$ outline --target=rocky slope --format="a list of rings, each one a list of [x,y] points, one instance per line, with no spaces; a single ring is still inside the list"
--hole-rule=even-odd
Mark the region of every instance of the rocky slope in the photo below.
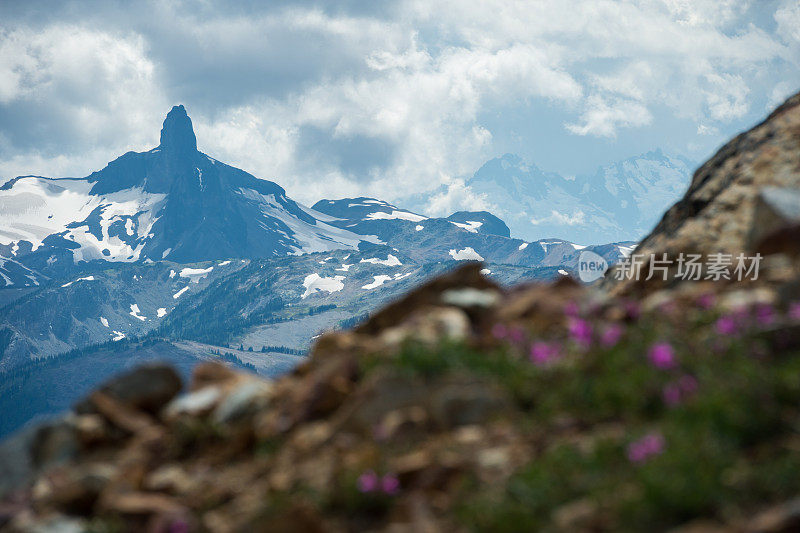
[[[773,273],[752,283],[690,282],[654,286],[640,296],[623,282],[617,292],[579,285],[566,277],[553,284],[531,284],[506,290],[481,274],[481,265],[470,263],[434,279],[387,306],[350,331],[330,333],[319,338],[306,362],[273,383],[212,363],[196,367],[186,394],[176,373],[167,366],[142,367],[117,378],[79,402],[70,416],[7,442],[0,453],[4,496],[0,510],[0,526],[10,531],[45,529],[152,531],[592,531],[790,532],[798,530],[800,393],[800,302],[788,288],[800,284],[795,248],[792,202],[764,201],[775,227],[760,242]],[[797,96],[763,123],[722,150],[705,169],[719,185],[704,204],[691,202],[705,184],[702,168],[685,200],[672,209],[648,243],[663,244],[699,217],[707,223],[690,234],[699,250],[714,250],[720,241],[736,244],[757,229],[756,217],[735,212],[761,201],[760,184],[799,187]],[[739,200],[716,211],[717,201]]]

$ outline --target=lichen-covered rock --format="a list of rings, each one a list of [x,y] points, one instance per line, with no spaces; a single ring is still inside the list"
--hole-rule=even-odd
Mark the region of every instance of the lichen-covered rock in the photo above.
[[[648,258],[654,253],[659,257],[666,253],[669,259],[676,260],[680,254],[752,254],[757,251],[759,243],[772,232],[784,227],[798,210],[796,192],[789,195],[776,195],[776,188],[800,190],[800,93],[789,99],[760,124],[734,138],[695,172],[689,188],[683,198],[670,208],[656,227],[639,245],[633,253]],[[665,284],[660,278],[632,280],[613,283],[611,274],[607,274],[608,284],[616,294],[649,291]],[[671,275],[667,285],[673,285],[677,283]]]

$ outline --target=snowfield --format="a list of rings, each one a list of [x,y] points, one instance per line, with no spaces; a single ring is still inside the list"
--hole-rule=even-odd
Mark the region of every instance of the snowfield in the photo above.
[[[322,277],[316,273],[312,273],[305,277],[303,284],[305,291],[301,297],[303,299],[316,292],[323,291],[330,293],[341,291],[344,287],[343,281],[345,278],[344,276]]]
[[[131,310],[129,314],[135,318],[140,319],[138,320],[145,321],[147,317],[140,315],[141,311],[136,303],[130,305]]]
[[[82,281],[93,281],[95,280],[94,276],[89,275],[91,276],[83,277],[79,278],[73,281],[66,283],[61,286],[63,288],[68,287],[75,283]]]
[[[461,261],[462,260],[473,260],[482,261],[485,259],[480,255],[471,247],[467,247],[461,250],[450,249],[449,254],[453,259]]]
[[[369,290],[379,287],[387,281],[391,281],[392,277],[387,275],[377,275],[372,277],[374,278],[372,283],[362,286],[362,289]]]
[[[180,271],[179,275],[180,277],[189,278],[191,282],[198,283],[200,279],[206,277],[213,269],[213,267],[209,267],[205,269],[184,268]]]
[[[378,258],[371,258],[363,259],[359,262],[364,263],[380,264],[387,266],[401,266],[402,264],[398,258],[392,254],[388,254],[387,259],[383,260]]]
[[[467,221],[464,223],[455,222],[451,221],[451,224],[466,230],[472,233],[477,233],[479,228],[484,224],[479,221]]]
[[[189,289],[189,286],[187,286],[181,289],[177,292],[172,295],[173,299],[177,299]]]
[[[157,219],[156,215],[166,195],[146,193],[140,188],[133,188],[105,195],[89,195],[92,184],[84,179],[51,179],[39,177],[23,177],[6,190],[0,190],[0,244],[10,244],[22,241],[30,241],[35,251],[49,235],[64,232],[64,238],[81,246],[74,251],[74,261],[98,259],[113,261],[137,261],[145,239]],[[108,230],[116,221],[121,224],[127,242],[123,241],[118,234],[110,235]],[[87,221],[96,216],[96,227]]]
[[[419,222],[427,219],[427,217],[404,211],[393,210],[391,213],[377,212],[370,213],[364,218],[367,220],[386,220],[399,219],[414,222]]]

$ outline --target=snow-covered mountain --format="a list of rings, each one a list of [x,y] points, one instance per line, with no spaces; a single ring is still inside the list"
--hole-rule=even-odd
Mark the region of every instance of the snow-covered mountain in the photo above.
[[[322,328],[362,316],[379,303],[462,261],[477,260],[485,263],[485,273],[500,283],[551,279],[574,272],[581,250],[593,250],[614,264],[633,249],[629,242],[587,247],[552,238],[532,242],[510,237],[509,227],[498,217],[487,211],[460,211],[445,218],[433,218],[369,197],[322,200],[309,209],[291,200],[280,186],[222,163],[198,151],[191,122],[183,106],[176,106],[166,115],[159,146],[145,153],[128,152],[87,177],[58,179],[35,176],[18,177],[0,186],[0,288],[0,374],[38,358],[56,356],[99,343],[116,343],[150,334],[173,340],[226,344],[251,339],[252,346],[284,346],[288,337],[298,341],[290,349],[300,349]]]
[[[490,206],[490,210],[507,223],[513,236],[528,240],[555,238],[586,244],[639,239],[656,224],[666,209],[680,197],[689,184],[692,164],[684,159],[667,155],[658,149],[650,152],[599,168],[594,174],[568,178],[552,172],[546,172],[516,155],[508,154],[488,161],[472,176],[464,180],[467,190]],[[432,195],[447,193],[445,188],[426,195],[417,195],[409,199],[408,205],[424,213]]]
[[[329,223],[360,235],[377,237],[393,250],[418,263],[469,259],[501,264],[529,267],[562,266],[568,269],[574,267],[582,250],[589,249],[602,255],[611,263],[616,262],[631,250],[632,242],[623,242],[601,246],[585,246],[558,239],[545,239],[533,242],[509,237],[509,230],[505,223],[497,217],[485,211],[474,212],[462,211],[445,218],[428,217],[398,207],[382,200],[361,197],[335,200],[322,200],[313,205],[314,210],[331,216]]]
[[[87,177],[58,179],[30,176],[14,178],[0,187],[0,278],[4,286],[37,284],[59,262],[75,263],[97,259],[127,262],[142,260],[189,262],[235,257],[258,258],[345,248],[355,249],[362,240],[376,241],[327,224],[322,216],[288,198],[283,188],[216,160],[198,151],[191,121],[183,106],[176,106],[168,114],[164,122],[159,146],[144,153],[128,152]]]

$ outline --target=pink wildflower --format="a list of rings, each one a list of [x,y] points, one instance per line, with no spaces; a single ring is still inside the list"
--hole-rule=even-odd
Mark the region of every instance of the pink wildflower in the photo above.
[[[190,530],[188,522],[185,519],[179,518],[171,522],[169,529],[169,533],[188,533]]]
[[[544,364],[557,358],[560,353],[557,345],[541,341],[535,343],[531,346],[530,355],[530,360],[536,364]]]
[[[525,339],[525,332],[522,328],[518,327],[514,327],[509,330],[508,337],[510,341],[516,344],[522,343]]]
[[[688,374],[681,377],[678,381],[678,385],[683,393],[686,395],[692,394],[696,392],[698,388],[698,384],[696,378]]]
[[[615,346],[620,340],[623,334],[623,328],[618,324],[612,324],[605,328],[601,335],[600,341],[602,345],[609,348]]]
[[[696,301],[697,306],[705,310],[711,309],[715,305],[716,299],[715,295],[712,293],[707,293],[698,297]]]
[[[756,307],[755,312],[755,318],[759,325],[765,326],[769,325],[773,323],[775,319],[775,313],[774,309],[771,305],[767,304],[761,304]]]
[[[373,425],[372,429],[373,439],[377,441],[386,441],[389,437],[389,431],[387,427],[381,423]]]
[[[508,329],[504,324],[500,323],[495,323],[492,328],[491,333],[494,338],[500,340],[505,340],[508,335]]]
[[[580,312],[579,305],[575,302],[568,302],[564,307],[564,314],[569,317],[575,318],[579,316]]]
[[[794,302],[789,305],[788,315],[790,319],[795,320],[800,320],[800,302]]]
[[[638,303],[633,301],[629,301],[625,303],[625,309],[627,316],[631,319],[635,320],[639,318],[641,314],[641,309]]]
[[[583,347],[587,347],[591,344],[592,336],[592,328],[587,320],[574,318],[569,321],[568,329],[571,339]]]
[[[715,331],[720,335],[729,336],[733,335],[737,332],[738,328],[737,321],[731,316],[723,316],[718,319],[715,324]]]
[[[674,351],[671,345],[665,342],[661,342],[653,345],[649,350],[648,357],[653,366],[660,369],[669,369],[675,367],[676,363]]]
[[[386,474],[381,481],[381,488],[384,493],[391,495],[395,494],[399,491],[400,485],[399,481],[395,475],[391,474]]]
[[[679,404],[688,397],[695,393],[698,387],[697,381],[692,375],[684,375],[676,381],[670,383],[665,386],[662,391],[662,396],[666,405],[673,407]]]
[[[643,463],[652,457],[663,453],[665,446],[665,442],[663,436],[659,433],[654,432],[644,436],[638,440],[633,442],[628,446],[627,455],[630,461],[634,463]]]
[[[665,385],[662,391],[662,396],[664,401],[667,406],[672,407],[677,406],[681,402],[682,396],[681,390],[679,386],[675,383],[670,383]]]
[[[357,482],[358,490],[363,493],[367,493],[375,491],[379,488],[380,480],[376,473],[372,470],[367,470],[358,478]]]

